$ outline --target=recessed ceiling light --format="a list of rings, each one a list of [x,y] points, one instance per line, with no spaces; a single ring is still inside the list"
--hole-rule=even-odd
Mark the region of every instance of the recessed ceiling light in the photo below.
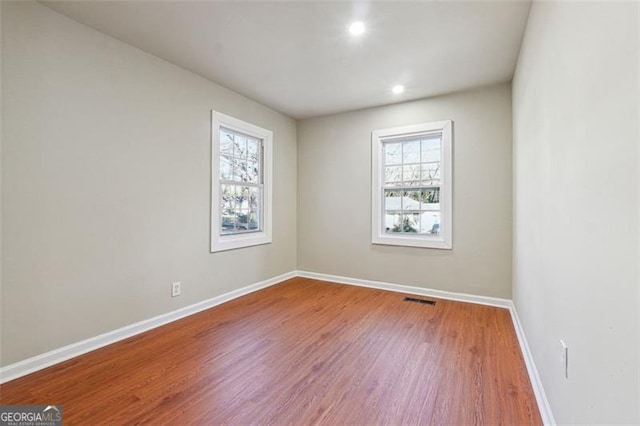
[[[360,35],[364,33],[365,29],[364,23],[360,21],[357,21],[352,23],[349,27],[349,32],[353,35]]]
[[[393,85],[392,92],[395,94],[399,94],[403,93],[405,89],[403,85],[395,85],[394,87]]]

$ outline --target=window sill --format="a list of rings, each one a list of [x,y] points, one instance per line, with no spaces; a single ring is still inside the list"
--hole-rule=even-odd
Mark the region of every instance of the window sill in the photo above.
[[[423,236],[401,235],[378,235],[372,239],[372,244],[385,245],[404,246],[409,247],[428,248],[437,249],[452,250],[452,245],[450,241],[446,241],[442,236]]]
[[[271,236],[264,232],[254,232],[250,233],[245,233],[229,235],[219,236],[212,241],[211,248],[211,252],[217,252],[243,248],[260,245],[269,244],[272,242]]]

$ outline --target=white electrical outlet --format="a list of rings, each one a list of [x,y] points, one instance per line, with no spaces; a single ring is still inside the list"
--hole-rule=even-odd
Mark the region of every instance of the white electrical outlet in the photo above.
[[[565,344],[563,340],[560,340],[560,358],[561,366],[565,379],[568,379],[568,348],[566,344]]]
[[[171,295],[172,297],[176,297],[180,295],[181,293],[181,282],[173,282],[172,285]]]

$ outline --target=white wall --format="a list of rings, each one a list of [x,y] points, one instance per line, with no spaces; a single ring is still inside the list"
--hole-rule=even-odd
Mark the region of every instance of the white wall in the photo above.
[[[511,92],[508,83],[465,92],[417,101],[298,121],[298,268],[302,270],[403,284],[443,290],[509,298],[511,294]],[[453,250],[444,250],[375,245],[371,244],[371,130],[440,120],[451,118],[454,122],[454,180]]]
[[[557,423],[640,423],[639,364],[638,229],[638,124],[638,5],[634,3],[535,2],[532,8],[513,86],[514,134],[514,299]],[[560,338],[569,345],[569,379],[564,379],[560,362]]]
[[[33,2],[2,2],[2,80],[3,90],[2,167],[2,302],[2,364],[4,365],[296,269],[296,121],[159,59],[84,26]],[[212,108],[274,131],[274,213],[273,244],[213,254],[209,253],[210,153],[210,113]],[[182,281],[182,297],[170,299],[170,282]]]

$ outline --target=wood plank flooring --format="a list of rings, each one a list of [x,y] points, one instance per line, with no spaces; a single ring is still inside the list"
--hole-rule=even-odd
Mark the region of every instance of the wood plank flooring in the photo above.
[[[508,311],[498,308],[420,297],[437,301],[435,306],[403,301],[404,294],[296,278],[251,294],[0,386],[1,404],[62,404],[65,425],[128,424],[323,424],[538,425],[542,423]]]

